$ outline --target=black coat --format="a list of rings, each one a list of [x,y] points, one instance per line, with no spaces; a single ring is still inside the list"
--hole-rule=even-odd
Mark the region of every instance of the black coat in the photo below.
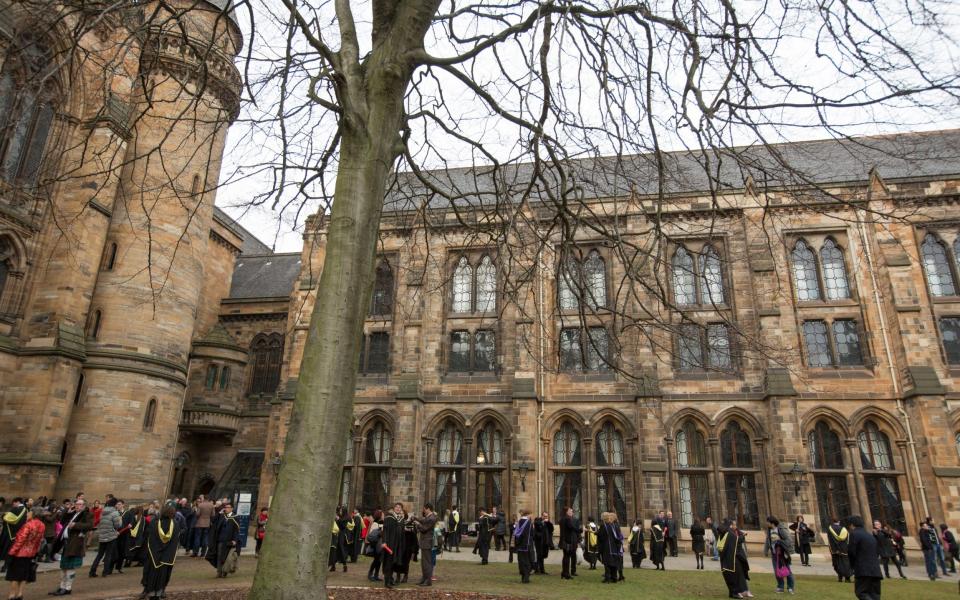
[[[896,556],[896,552],[893,540],[889,532],[883,530],[879,530],[874,533],[878,547],[878,553],[881,558],[891,558]]]
[[[383,528],[381,535],[381,547],[386,546],[390,550],[384,549],[384,554],[392,554],[394,561],[399,561],[403,552],[404,536],[404,523],[402,515],[398,518],[391,512],[384,517]]]
[[[575,524],[573,517],[564,516],[560,521],[559,526],[559,546],[561,550],[574,550],[579,538],[579,531]]]
[[[883,577],[880,567],[877,539],[870,533],[863,528],[859,527],[853,529],[849,537],[849,542],[847,551],[854,576],[858,578],[863,577],[874,577],[879,578]]]
[[[240,541],[240,528],[239,523],[234,515],[227,516],[221,514],[211,534],[210,549],[207,554],[206,558],[215,568],[226,559],[228,553],[232,550],[238,549]],[[230,541],[236,542],[231,546]]]

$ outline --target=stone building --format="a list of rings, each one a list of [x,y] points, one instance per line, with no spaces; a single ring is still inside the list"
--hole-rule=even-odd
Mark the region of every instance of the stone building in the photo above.
[[[660,235],[651,233],[658,193],[651,160],[643,156],[580,162],[575,167],[589,206],[568,243],[542,233],[553,218],[545,203],[515,204],[527,229],[500,243],[482,225],[495,193],[483,188],[461,200],[456,213],[413,187],[391,198],[383,216],[381,254],[361,353],[355,412],[340,495],[342,503],[368,509],[399,501],[463,507],[467,516],[488,505],[551,511],[570,505],[583,517],[613,509],[623,521],[671,507],[684,523],[705,515],[737,517],[747,529],[757,528],[766,514],[801,514],[820,525],[832,514],[859,512],[894,524],[913,536],[923,516],[954,524],[960,520],[960,262],[960,130],[839,141],[807,142],[740,152],[707,179],[695,154],[669,154]],[[0,493],[66,497],[82,489],[94,498],[109,492],[135,501],[177,495],[251,493],[267,504],[283,450],[315,289],[324,257],[325,221],[311,218],[302,252],[278,255],[213,206],[226,128],[236,113],[240,79],[232,62],[242,43],[236,23],[216,4],[182,4],[185,30],[147,29],[148,35],[129,36],[149,1],[81,30],[80,48],[104,59],[55,67],[69,28],[86,18],[80,10],[47,31],[7,2],[0,11],[0,106],[4,106],[0,148]],[[463,191],[485,181],[469,170],[427,175]],[[596,228],[613,229],[650,259],[635,262]],[[27,71],[48,68],[43,87],[24,88]],[[810,177],[780,168],[774,157],[783,157]],[[193,85],[205,64],[206,86]],[[105,86],[103,63],[115,65]],[[186,123],[169,117],[195,111]]]
[[[709,181],[694,154],[669,154],[668,194],[661,208],[662,236],[650,234],[658,194],[649,156],[579,163],[579,179],[592,197],[589,222],[613,228],[653,257],[625,266],[625,254],[593,227],[579,227],[566,247],[518,233],[516,243],[495,243],[483,234],[484,190],[466,196],[457,212],[417,191],[390,199],[382,222],[380,257],[363,346],[350,439],[340,494],[342,503],[368,509],[399,500],[415,506],[430,500],[442,510],[459,504],[468,516],[489,505],[557,512],[570,505],[583,517],[616,510],[622,522],[671,508],[686,527],[693,518],[735,516],[746,529],[758,529],[767,514],[804,516],[822,528],[831,515],[859,513],[891,523],[912,536],[924,516],[955,524],[960,520],[960,406],[956,378],[960,372],[960,234],[957,203],[960,168],[960,130],[857,140],[795,143],[772,152],[743,151],[739,167],[732,162]],[[287,313],[282,392],[272,401],[259,496],[268,498],[283,449],[312,302],[312,290],[323,261],[325,224],[319,217],[308,223],[298,282]],[[547,228],[554,216],[543,204],[521,207],[532,228]],[[433,175],[439,185],[474,190],[474,172]],[[783,175],[772,156],[780,156],[813,174],[809,179]],[[667,292],[658,296],[642,283],[658,282]]]

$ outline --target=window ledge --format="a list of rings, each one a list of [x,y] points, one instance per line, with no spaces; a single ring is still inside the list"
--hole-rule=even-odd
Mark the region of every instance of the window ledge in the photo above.
[[[725,303],[715,305],[711,304],[681,305],[675,307],[676,312],[686,313],[709,312],[715,312],[731,310],[731,306]]]
[[[702,370],[683,370],[675,369],[675,379],[688,381],[693,380],[725,381],[734,380],[739,380],[743,378],[742,373],[738,372],[725,372]]]
[[[934,304],[960,304],[960,296],[935,296],[931,293],[929,296]]]
[[[850,299],[834,300],[823,300],[803,301],[797,300],[797,308],[802,309],[831,308],[838,308],[859,307],[859,301],[855,298],[848,298]]]
[[[867,367],[856,366],[858,367],[841,367],[819,368],[809,368],[807,372],[813,377],[826,379],[833,378],[869,379],[874,377],[875,373]]]
[[[580,372],[562,371],[561,373],[566,376],[572,381],[586,382],[599,381],[613,381],[617,378],[614,372]]]
[[[453,372],[444,374],[442,378],[443,383],[495,383],[500,381],[500,376],[493,373],[477,373],[475,374],[467,372]]]
[[[447,314],[447,320],[466,319],[475,319],[498,320],[498,312],[452,312],[452,311]]]
[[[389,375],[385,373],[383,374],[358,374],[356,382],[357,385],[367,385],[386,384],[389,380]]]

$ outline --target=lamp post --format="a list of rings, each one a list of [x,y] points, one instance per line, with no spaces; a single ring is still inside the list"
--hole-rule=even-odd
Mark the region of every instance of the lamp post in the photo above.
[[[279,473],[282,463],[282,458],[279,452],[275,452],[273,457],[270,463],[272,470],[275,476]]]

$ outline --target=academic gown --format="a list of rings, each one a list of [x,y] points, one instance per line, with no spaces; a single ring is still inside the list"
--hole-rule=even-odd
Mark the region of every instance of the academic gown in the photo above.
[[[539,530],[535,527],[534,531],[536,540],[537,560],[538,565],[542,572],[545,559],[548,557],[553,541],[554,524],[549,521],[542,521],[542,519],[538,519],[534,522],[540,521],[540,526]]]
[[[599,556],[598,539],[598,535],[596,525],[591,523],[587,528],[587,531],[584,538],[584,559],[591,564],[591,569],[594,569]]]
[[[650,560],[656,565],[663,565],[665,557],[665,541],[663,529],[659,523],[654,523],[651,528],[650,555]]]
[[[400,560],[395,567],[395,573],[402,575],[409,575],[409,568],[414,556],[419,551],[419,541],[416,527],[412,521],[405,521],[403,529],[403,537],[402,552]]]
[[[348,524],[351,528],[353,524],[352,519],[340,519],[334,521],[331,532],[330,550],[328,560],[328,566],[333,567],[337,562],[346,564],[350,545],[352,545],[353,536],[347,537]]]
[[[840,525],[831,524],[828,528],[828,534],[827,536],[831,553],[833,566],[838,578],[849,580],[851,576],[851,571],[848,553],[849,534],[847,529]]]
[[[363,520],[359,514],[355,514],[353,518],[353,544],[351,550],[351,561],[355,563],[360,555],[363,543]]]
[[[146,529],[146,558],[143,569],[142,583],[144,590],[154,597],[158,596],[167,586],[171,577],[177,553],[179,539],[183,529],[174,519],[165,519],[157,518]]]
[[[27,507],[22,505],[20,507],[11,509],[3,515],[2,522],[0,528],[0,561],[6,561],[8,553],[20,529],[26,521]]]
[[[480,517],[477,529],[478,533],[476,549],[480,556],[481,560],[481,564],[487,564],[489,555],[491,537],[493,532],[489,515],[484,515]]]
[[[380,549],[382,553],[382,570],[387,586],[391,585],[393,580],[394,566],[400,562],[403,553],[404,535],[402,518],[398,519],[391,512],[385,516],[382,531]]]
[[[646,558],[646,552],[644,544],[644,532],[642,527],[638,527],[635,529],[631,529],[630,535],[628,541],[629,550],[633,563],[639,566],[639,563]]]
[[[215,567],[219,569],[224,562],[231,551],[235,551],[238,547],[229,545],[231,541],[237,541],[240,528],[239,524],[234,515],[221,515],[218,520],[215,528],[212,527],[211,538],[206,560]]]
[[[605,522],[600,525],[598,532],[598,544],[601,557],[601,561],[605,567],[604,581],[616,581],[620,572],[623,567],[623,536],[618,523],[607,523]]]
[[[723,576],[731,598],[747,590],[747,584],[749,567],[742,537],[735,531],[727,531],[722,534],[717,543],[719,552],[720,564]]]
[[[536,552],[535,543],[533,535],[533,519],[525,518],[519,521],[516,526],[513,533],[513,541],[522,583],[529,583],[529,576],[536,561]]]
[[[123,549],[125,559],[137,563],[145,563],[146,547],[145,547],[149,525],[143,516],[137,517],[131,514],[132,519],[132,523],[128,538],[128,543],[127,547]]]

